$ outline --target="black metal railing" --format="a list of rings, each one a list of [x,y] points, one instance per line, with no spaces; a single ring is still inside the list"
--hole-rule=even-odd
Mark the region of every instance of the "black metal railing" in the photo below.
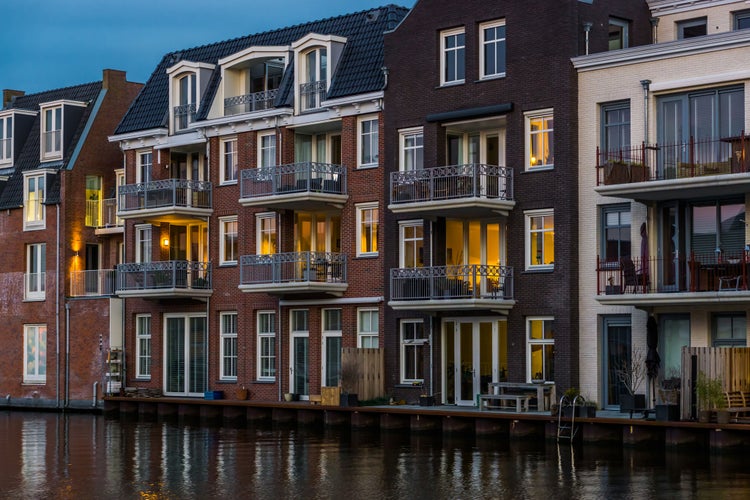
[[[167,179],[121,186],[118,190],[118,211],[123,212],[172,207],[179,208],[212,209],[212,183],[207,181],[197,181],[182,179]]]
[[[272,108],[278,95],[278,89],[272,89],[261,91],[248,94],[230,97],[224,99],[224,110],[225,116],[231,115],[265,110]]]
[[[466,164],[460,165],[437,167],[410,171],[392,172],[390,182],[391,204],[460,199],[476,197],[511,201],[513,197],[513,172],[511,168],[484,164]]]
[[[508,266],[478,265],[459,265],[457,266],[439,266],[415,268],[399,268],[391,269],[390,283],[391,289],[391,300],[396,301],[423,300],[469,299],[486,298],[500,300],[510,300],[514,297],[513,282],[513,268]]]
[[[176,106],[173,108],[174,124],[176,129],[179,130],[185,129],[190,124],[194,122],[197,109],[196,103],[189,103]]]
[[[129,263],[117,265],[117,291],[139,291],[165,289],[210,290],[212,286],[211,281],[211,264],[206,262],[176,260],[172,261],[161,261],[146,263]]]
[[[241,170],[240,188],[241,198],[251,198],[310,192],[340,195],[346,194],[346,169],[340,165],[314,162],[302,162],[291,164]]]
[[[347,277],[347,260],[345,254],[330,252],[313,252],[306,251],[261,255],[248,255],[240,257],[240,285],[300,283],[308,282],[315,283],[346,283]]]
[[[322,102],[325,98],[326,94],[326,80],[309,82],[300,84],[301,111],[305,111],[320,108]]]

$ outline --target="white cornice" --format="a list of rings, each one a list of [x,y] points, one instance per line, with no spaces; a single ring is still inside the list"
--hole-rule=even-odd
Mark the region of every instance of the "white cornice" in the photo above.
[[[720,5],[733,4],[748,4],[744,1],[732,0],[648,0],[648,4],[651,11],[654,16],[661,16],[675,14],[695,10],[715,7]]]
[[[156,128],[152,129],[142,130],[116,135],[108,136],[108,142],[122,142],[127,143],[146,140],[158,137],[166,137],[168,133],[168,128]],[[123,145],[123,149],[128,149]]]

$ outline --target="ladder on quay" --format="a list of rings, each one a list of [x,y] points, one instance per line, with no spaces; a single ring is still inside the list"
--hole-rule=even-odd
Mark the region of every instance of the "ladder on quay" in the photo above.
[[[564,395],[560,399],[558,410],[558,421],[557,438],[558,442],[562,439],[568,439],[572,442],[578,430],[575,423],[576,417],[575,406],[582,406],[585,404],[585,400],[582,395],[577,395],[571,400],[568,396]],[[563,422],[562,418],[565,407],[572,408],[570,421]]]

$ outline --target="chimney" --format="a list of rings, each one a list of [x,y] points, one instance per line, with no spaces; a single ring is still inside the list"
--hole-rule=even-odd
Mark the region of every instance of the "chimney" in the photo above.
[[[126,73],[125,71],[110,69],[104,69],[103,72],[102,83],[104,89],[110,89],[116,86],[122,87],[126,81]]]
[[[6,107],[12,102],[15,97],[19,97],[25,95],[25,91],[7,89],[3,89],[2,104],[2,108]]]

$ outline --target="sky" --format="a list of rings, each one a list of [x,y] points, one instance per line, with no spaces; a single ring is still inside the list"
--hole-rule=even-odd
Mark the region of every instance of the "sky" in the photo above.
[[[1,0],[0,23],[0,89],[24,90],[27,94],[101,80],[103,69],[126,70],[128,80],[144,84],[165,53],[247,35],[390,4],[412,7],[416,0],[113,0]]]

